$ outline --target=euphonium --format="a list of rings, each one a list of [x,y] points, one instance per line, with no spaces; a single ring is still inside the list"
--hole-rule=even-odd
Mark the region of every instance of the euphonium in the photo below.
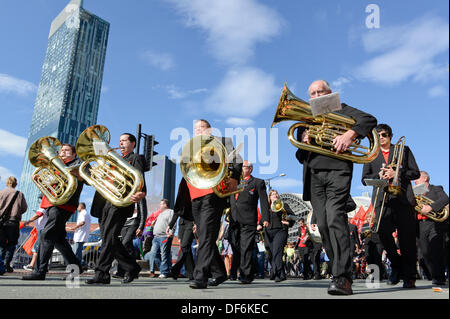
[[[70,172],[73,168],[68,168],[60,157],[59,152],[61,148],[61,144],[59,139],[49,136],[36,140],[31,146],[28,154],[30,163],[37,168],[32,175],[32,180],[40,190],[53,205],[57,206],[65,204],[72,196],[77,189],[78,181]]]
[[[96,189],[103,197],[117,207],[125,207],[131,204],[131,196],[140,191],[143,186],[143,178],[140,172],[126,161],[112,148],[108,144],[110,140],[110,132],[105,126],[99,125],[95,125],[86,129],[80,136],[77,141],[76,149],[79,157],[83,162],[79,168],[79,172],[86,182]],[[105,153],[96,152],[97,144],[99,149],[103,149]]]
[[[442,222],[446,220],[448,218],[449,214],[448,206],[446,206],[439,211],[438,212],[432,211],[428,213],[422,213],[421,211],[424,205],[429,205],[433,204],[434,201],[423,195],[417,195],[419,196],[415,196],[417,204],[414,209],[421,214],[437,222]]]
[[[291,126],[288,131],[288,137],[291,144],[301,149],[344,160],[348,160],[357,163],[362,164],[371,162],[377,157],[380,147],[378,134],[374,128],[372,134],[367,137],[370,143],[369,147],[361,145],[361,139],[357,139],[351,144],[346,152],[337,155],[333,147],[333,141],[335,137],[343,134],[354,126],[356,121],[352,118],[333,112],[314,117],[309,104],[292,94],[292,93],[285,84],[275,113],[272,127],[282,121],[291,120],[300,122]],[[300,127],[304,127],[309,131],[309,135],[312,140],[312,145],[298,141],[294,136],[294,131]]]
[[[225,146],[215,137],[207,135],[200,135],[194,137],[186,143],[181,152],[180,165],[181,172],[186,181],[191,185],[199,189],[207,189],[212,188],[216,195],[222,198],[244,191],[242,185],[236,190],[230,190],[227,184],[228,179],[232,177],[230,167],[232,165],[229,161]]]

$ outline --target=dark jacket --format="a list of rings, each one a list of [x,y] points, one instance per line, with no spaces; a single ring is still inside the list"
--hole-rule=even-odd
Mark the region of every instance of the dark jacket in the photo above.
[[[264,221],[268,221],[269,208],[265,182],[261,179],[250,176],[250,177],[243,191],[239,193],[237,201],[234,195],[230,197],[231,213],[230,223],[236,222],[240,224],[249,225],[257,225],[258,219],[258,214],[257,210],[258,206],[258,199],[260,203],[261,213],[261,219]]]
[[[442,186],[437,186],[429,184],[428,190],[429,191],[423,195],[427,197],[434,202],[429,206],[431,206],[434,212],[438,212],[442,210],[449,202],[449,199]]]
[[[270,223],[269,227],[266,228],[269,229],[282,229],[287,231],[287,230],[295,224],[295,221],[291,220],[289,222],[289,226],[282,223],[282,218],[283,212],[281,211],[275,213],[270,208],[269,210],[269,223]],[[285,210],[287,215],[295,215],[294,213],[286,202],[283,202],[284,206],[283,204],[284,210]],[[259,223],[261,226],[262,224],[262,217]]]
[[[404,149],[403,159],[399,173],[399,182],[401,187],[404,191],[397,198],[406,204],[408,204],[415,207],[416,202],[413,191],[411,181],[420,178],[420,172],[412,152],[406,145]],[[395,146],[391,145],[389,153],[388,163],[387,164],[381,151],[375,160],[370,163],[364,165],[362,175],[362,183],[366,185],[364,179],[379,179],[379,173],[383,163],[387,165],[392,161],[393,152]],[[384,195],[384,190],[380,190],[376,205],[377,208],[381,207],[381,202]],[[388,201],[396,196],[389,193],[386,199]],[[373,198],[377,192],[373,192]]]
[[[300,149],[298,149],[296,153],[296,157],[299,162],[303,164],[303,182],[304,188],[303,199],[307,201],[311,200],[310,187],[310,181],[309,168],[318,169],[345,170],[344,171],[353,172],[353,164],[351,161],[347,161],[319,154],[314,152],[310,152]],[[353,118],[356,122],[352,128],[358,135],[358,137],[365,137],[371,134],[371,132],[377,124],[376,118],[369,114],[347,105],[343,103],[342,105],[342,109],[335,112]],[[297,131],[297,139],[301,141],[301,136],[305,128],[299,128]]]

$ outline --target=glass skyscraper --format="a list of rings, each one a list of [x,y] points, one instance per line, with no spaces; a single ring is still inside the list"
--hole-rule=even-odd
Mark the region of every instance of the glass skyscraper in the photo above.
[[[19,186],[21,191],[25,194],[28,205],[28,210],[24,218],[30,218],[39,207],[40,202],[38,198],[40,192],[31,180],[31,176],[36,168],[29,163],[28,156],[28,150],[32,143],[42,136],[52,136],[57,138],[63,143],[75,144],[80,133],[90,126],[96,124],[101,90],[103,73],[109,30],[109,23],[82,8],[83,0],[72,0],[52,22],[48,39],[48,44],[35,104],[27,145],[27,152],[25,158]]]

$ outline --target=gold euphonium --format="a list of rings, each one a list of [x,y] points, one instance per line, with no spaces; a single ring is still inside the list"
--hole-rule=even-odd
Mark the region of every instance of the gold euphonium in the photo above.
[[[180,160],[180,169],[183,176],[189,184],[199,189],[207,189],[212,188],[215,194],[222,198],[244,191],[242,185],[236,190],[229,190],[227,184],[227,180],[232,177],[230,167],[232,163],[228,162],[226,148],[217,138],[207,135],[200,135],[192,138],[186,143],[182,150]],[[242,173],[241,178],[242,181]]]
[[[343,134],[353,127],[356,122],[353,118],[348,117],[344,115],[332,112],[314,117],[312,114],[311,107],[308,103],[293,95],[285,84],[275,113],[272,127],[285,120],[297,121],[300,122],[291,126],[288,131],[289,142],[298,148],[328,156],[361,164],[368,163],[374,160],[377,156],[380,149],[378,133],[373,128],[371,135],[367,136],[370,144],[368,147],[361,145],[361,139],[356,139],[344,153],[338,154],[333,149],[333,141],[335,137]],[[300,127],[305,127],[308,131],[312,141],[311,145],[297,140],[294,136],[294,131]]]
[[[37,168],[32,175],[32,181],[53,205],[57,206],[65,204],[70,199],[77,189],[78,181],[70,172],[74,167],[68,168],[60,157],[59,154],[61,147],[60,141],[56,138],[49,136],[36,140],[31,146],[28,154],[30,163]]]
[[[435,212],[436,211],[432,211],[428,213],[422,213],[421,211],[424,205],[429,205],[431,206],[434,202],[434,201],[423,195],[417,195],[419,196],[415,196],[417,205],[415,206],[415,210],[421,214],[437,222],[441,222],[445,221],[448,217],[449,216],[449,212],[448,205],[443,208],[439,211]]]
[[[272,211],[276,213],[280,211],[282,212],[282,220],[286,221],[287,219],[287,213],[285,209],[284,208],[284,204],[282,200],[281,199],[277,199],[271,203],[271,207],[270,207]]]
[[[125,207],[131,205],[131,196],[142,190],[143,184],[143,178],[140,172],[125,160],[112,148],[108,145],[110,140],[110,132],[105,126],[99,125],[95,125],[86,129],[80,136],[77,141],[76,148],[78,156],[83,162],[79,168],[79,172],[83,179],[93,187],[107,200],[117,207]]]

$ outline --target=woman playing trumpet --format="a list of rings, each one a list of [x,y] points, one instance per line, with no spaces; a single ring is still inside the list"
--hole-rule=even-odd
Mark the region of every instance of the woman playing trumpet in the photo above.
[[[286,280],[285,268],[283,262],[283,254],[284,248],[287,243],[288,235],[288,228],[294,224],[294,221],[287,221],[286,218],[289,215],[295,215],[286,203],[281,201],[279,194],[276,190],[271,190],[269,193],[268,198],[270,210],[269,215],[269,225],[265,231],[265,240],[267,241],[272,257],[270,262],[272,269],[270,278],[276,282],[280,282]],[[258,231],[262,226],[263,225],[258,225]]]

